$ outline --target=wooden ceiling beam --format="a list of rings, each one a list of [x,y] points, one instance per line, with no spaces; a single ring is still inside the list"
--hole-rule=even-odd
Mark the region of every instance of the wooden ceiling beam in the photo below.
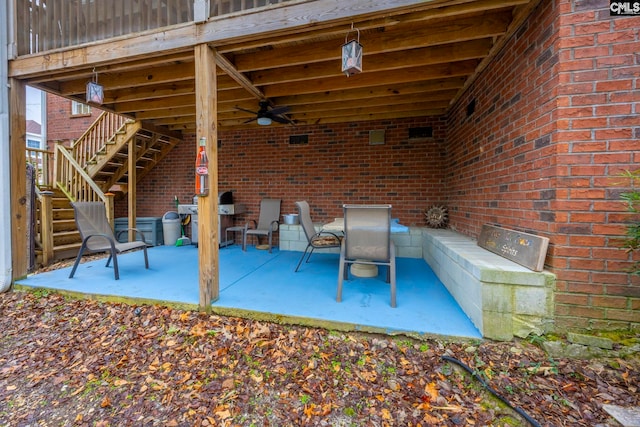
[[[330,117],[341,117],[347,115],[361,115],[365,113],[370,114],[386,113],[391,110],[398,111],[422,111],[437,108],[446,108],[448,104],[448,100],[442,100],[438,101],[419,102],[409,103],[403,103],[395,105],[390,109],[388,105],[380,104],[379,105],[361,104],[360,106],[348,108],[339,108],[331,110],[309,112],[302,115],[301,119],[307,118]]]
[[[136,112],[135,118],[139,120],[154,120],[162,118],[181,116],[195,116],[195,106],[190,106],[170,108],[159,109]]]
[[[360,41],[364,48],[364,55],[372,55],[445,44],[456,43],[477,39],[499,36],[505,33],[511,18],[510,12],[506,11],[495,15],[490,15],[480,19],[473,17],[451,22],[443,22],[437,25],[427,27],[416,24],[410,28],[395,28],[377,33],[361,34]],[[295,45],[276,49],[236,54],[233,59],[233,63],[239,72],[246,73],[251,71],[297,65],[305,65],[332,60],[339,61],[341,57],[341,47],[344,42],[344,38],[331,40],[324,40],[312,43],[313,48],[304,48],[305,45]],[[269,44],[267,39],[264,44]]]
[[[366,54],[363,58],[363,68],[367,73],[446,63],[454,61],[461,61],[471,59],[482,59],[487,55],[493,43],[493,38],[481,39],[431,47],[414,49],[409,51],[399,51],[386,54]],[[260,86],[328,77],[342,76],[339,59],[313,64],[313,66],[301,65],[259,71],[251,74],[251,79],[256,86]]]
[[[291,108],[291,114],[298,118],[303,114],[328,111],[333,111],[345,109],[355,109],[360,108],[364,105],[374,107],[381,106],[385,106],[389,108],[407,104],[416,104],[424,102],[437,102],[446,101],[447,104],[453,96],[457,93],[457,90],[446,90],[446,91],[418,93],[401,97],[395,97],[383,96],[374,98],[346,100],[329,102],[317,102],[300,105]]]
[[[426,81],[387,85],[380,85],[364,88],[349,89],[297,95],[285,96],[277,98],[279,104],[290,106],[328,102],[338,102],[352,100],[366,100],[371,98],[384,97],[391,98],[404,96],[419,93],[424,93],[435,92],[443,90],[458,90],[464,86],[465,77],[453,77],[451,78],[430,80]]]
[[[151,86],[133,87],[126,89],[111,90],[105,95],[104,102],[108,104],[135,101],[140,101],[190,94],[195,94],[195,86],[193,81],[184,81],[182,82],[172,82]]]
[[[302,82],[294,82],[271,85],[263,89],[266,96],[271,99],[281,96],[314,93],[338,90],[361,88],[371,86],[375,86],[431,80],[459,76],[467,76],[473,73],[479,61],[473,60],[468,60],[455,63],[441,64],[431,66],[408,68],[399,70],[364,73],[349,77],[342,76],[338,77],[332,77]]]
[[[217,66],[222,69],[226,73],[243,88],[252,95],[259,100],[264,98],[264,95],[261,90],[256,87],[249,79],[236,69],[232,63],[229,60],[219,53],[216,52],[215,57]]]
[[[381,17],[377,16],[372,18],[361,17],[349,21],[346,26],[334,25],[330,27],[324,26],[309,26],[292,33],[269,37],[268,49],[272,49],[306,41],[310,39],[344,38],[352,23],[357,28],[363,31],[419,22],[426,24],[434,20],[442,20],[463,15],[482,13],[489,11],[508,8],[528,3],[530,0],[459,0],[457,1],[438,2],[434,1],[422,3],[420,10],[410,12],[402,11],[394,13],[390,11]],[[219,52],[224,54],[238,51],[259,50],[265,49],[265,41],[261,39],[249,40],[238,43],[229,43],[218,46]]]
[[[186,81],[193,81],[195,77],[194,63],[182,63],[184,64],[175,65],[168,67],[156,67],[126,72],[103,74],[100,79],[100,84],[111,91],[134,87],[153,86]],[[74,80],[76,81],[61,82],[57,89],[59,93],[64,95],[75,94],[83,94],[86,89],[86,80]]]
[[[143,69],[147,69],[159,66],[167,66],[177,64],[193,62],[193,51],[186,51],[177,53],[168,54],[124,62],[116,62],[98,67],[90,67],[72,69],[70,70],[66,69],[30,80],[30,83],[36,85],[42,82],[48,81],[52,78],[62,81],[69,81],[79,79],[91,80],[94,76],[94,69],[98,76],[99,82],[103,74],[111,73],[121,73]]]
[[[188,106],[194,105],[195,99],[195,95],[188,94],[179,96],[155,99],[147,101],[139,101],[125,102],[117,104],[114,104],[114,111],[121,114],[128,114],[138,112]]]

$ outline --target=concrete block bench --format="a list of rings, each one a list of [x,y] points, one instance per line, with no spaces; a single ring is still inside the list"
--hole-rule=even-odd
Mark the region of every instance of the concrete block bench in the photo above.
[[[484,337],[497,340],[509,340],[516,336],[524,337],[532,333],[541,333],[549,331],[553,320],[555,275],[547,271],[535,272],[478,246],[475,240],[451,230],[425,229],[423,231],[423,257],[472,321],[480,331]]]

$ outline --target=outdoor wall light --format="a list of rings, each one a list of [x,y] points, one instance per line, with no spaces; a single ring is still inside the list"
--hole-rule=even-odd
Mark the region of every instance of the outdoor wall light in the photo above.
[[[362,46],[359,42],[359,30],[352,25],[351,29],[345,37],[345,43],[342,47],[342,70],[346,75],[348,77],[361,72],[362,70],[362,57],[363,53]],[[355,29],[358,38],[347,41],[349,36]]]
[[[270,125],[272,122],[272,120],[268,117],[258,117],[257,122],[259,125],[266,126]]]

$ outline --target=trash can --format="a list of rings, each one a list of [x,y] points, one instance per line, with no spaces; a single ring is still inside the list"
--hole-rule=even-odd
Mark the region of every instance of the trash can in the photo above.
[[[181,237],[181,221],[179,216],[177,212],[173,211],[169,211],[164,214],[162,218],[163,232],[164,245],[168,245],[171,246],[175,245],[177,240]]]

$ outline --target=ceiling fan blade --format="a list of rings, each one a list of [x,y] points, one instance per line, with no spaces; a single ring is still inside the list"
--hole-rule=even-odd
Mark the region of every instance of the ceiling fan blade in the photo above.
[[[290,120],[286,118],[278,116],[270,116],[271,119],[276,122],[284,124],[291,124],[294,123]]]
[[[278,106],[280,107],[275,107],[270,110],[269,111],[270,114],[277,115],[283,114],[288,112],[289,111],[289,107],[287,106]]]
[[[236,106],[235,107],[236,109],[242,111],[247,112],[253,114],[258,114],[258,112],[257,112],[240,107]]]
[[[249,123],[258,119],[256,118],[258,117],[254,117],[254,118],[249,119],[243,122],[243,124]]]

